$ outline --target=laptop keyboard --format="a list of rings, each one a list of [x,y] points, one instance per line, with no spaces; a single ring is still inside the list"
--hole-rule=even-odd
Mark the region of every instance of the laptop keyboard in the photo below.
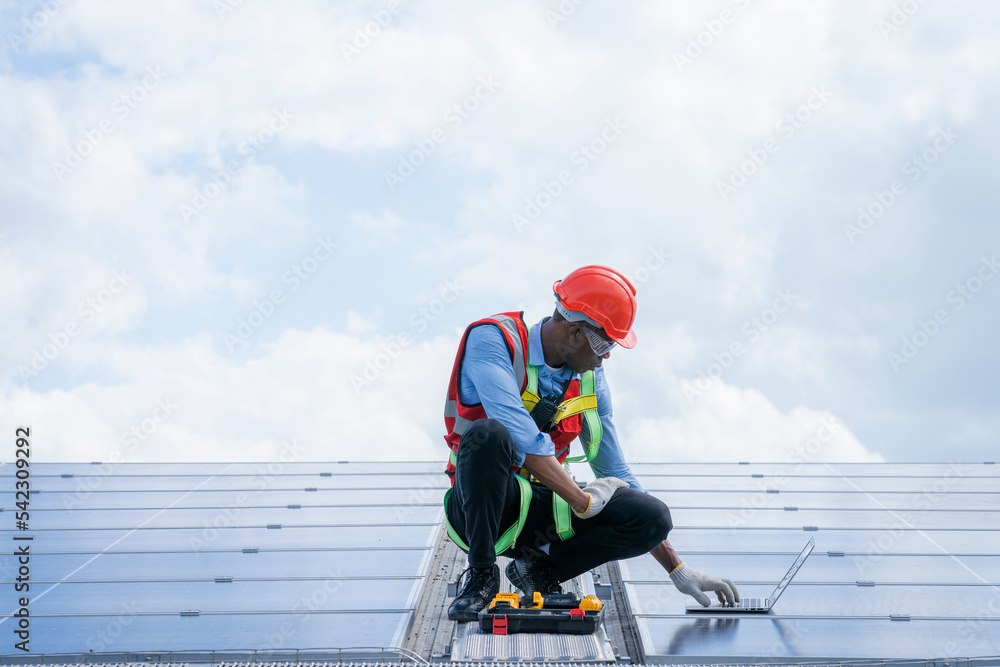
[[[749,609],[765,608],[767,606],[767,602],[766,598],[754,597],[752,598],[743,598],[736,604],[736,608]]]

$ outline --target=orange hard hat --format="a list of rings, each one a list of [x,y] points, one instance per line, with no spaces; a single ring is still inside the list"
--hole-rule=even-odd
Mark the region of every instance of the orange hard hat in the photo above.
[[[557,280],[553,285],[553,291],[557,299],[557,306],[565,317],[569,310],[569,321],[588,320],[605,331],[609,337],[624,348],[632,348],[637,344],[636,336],[631,327],[636,313],[636,289],[622,274],[608,267],[597,265],[588,265],[572,272],[561,281]],[[586,317],[580,317],[575,314],[581,314]]]

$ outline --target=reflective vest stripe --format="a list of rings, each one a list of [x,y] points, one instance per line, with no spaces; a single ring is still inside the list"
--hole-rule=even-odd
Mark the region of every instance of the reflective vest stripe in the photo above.
[[[518,482],[520,499],[519,516],[517,522],[502,534],[495,545],[495,554],[499,555],[505,552],[513,545],[523,528],[527,518],[532,494],[530,483],[523,477],[519,475],[513,475]],[[448,500],[453,489],[451,486],[446,492],[444,499],[445,514],[447,531],[451,540],[465,552],[469,551],[468,545],[460,538],[447,518],[447,512]]]
[[[516,323],[511,317],[503,315],[498,315],[493,318],[507,331],[507,333],[510,339],[513,343],[513,367],[518,387],[523,386],[525,378],[525,357],[526,351],[522,348]]]
[[[466,419],[458,415],[456,402],[452,400],[446,400],[444,416],[447,418],[454,418],[455,422],[454,423],[453,432],[460,435],[464,433],[473,422]]]
[[[525,376],[525,355],[515,320],[508,316],[500,314],[493,317],[497,324],[502,327],[509,338],[513,355],[512,363],[518,388],[524,384]],[[444,414],[445,419],[453,418],[455,421],[451,431],[461,437],[473,422],[459,415],[457,401],[446,397]]]

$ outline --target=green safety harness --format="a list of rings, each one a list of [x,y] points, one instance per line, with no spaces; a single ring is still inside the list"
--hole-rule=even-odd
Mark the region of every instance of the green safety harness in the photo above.
[[[584,456],[565,458],[564,463],[583,461],[589,462],[597,455],[603,435],[603,430],[597,410],[596,383],[594,371],[585,371],[580,378],[580,395],[566,400],[560,403],[552,420],[552,424],[581,413],[590,435]],[[515,474],[519,489],[520,501],[518,521],[501,535],[495,546],[495,554],[500,555],[512,546],[523,529],[526,521],[532,493],[530,482],[520,474]],[[571,522],[572,517],[570,505],[557,494],[552,492],[553,512],[557,534],[560,540],[570,539],[575,534]],[[541,399],[538,393],[538,367],[528,364],[527,369],[527,386],[521,397],[525,407],[530,414]],[[468,545],[458,536],[447,517],[447,505],[452,488],[448,488],[444,497],[444,505],[446,509],[446,524],[449,537],[464,551],[468,552]],[[457,453],[452,449],[450,457],[452,464],[457,467]]]

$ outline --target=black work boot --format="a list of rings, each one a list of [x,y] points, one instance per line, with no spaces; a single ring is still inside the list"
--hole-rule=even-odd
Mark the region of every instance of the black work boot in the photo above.
[[[486,607],[499,592],[500,578],[499,566],[494,564],[489,568],[468,568],[463,574],[469,573],[464,586],[449,607],[448,618],[455,621],[464,622],[478,621],[478,612]]]
[[[506,574],[510,582],[525,595],[529,596],[536,591],[544,595],[559,594],[563,592],[549,556],[543,552],[532,556],[514,558],[508,565],[506,569]]]

